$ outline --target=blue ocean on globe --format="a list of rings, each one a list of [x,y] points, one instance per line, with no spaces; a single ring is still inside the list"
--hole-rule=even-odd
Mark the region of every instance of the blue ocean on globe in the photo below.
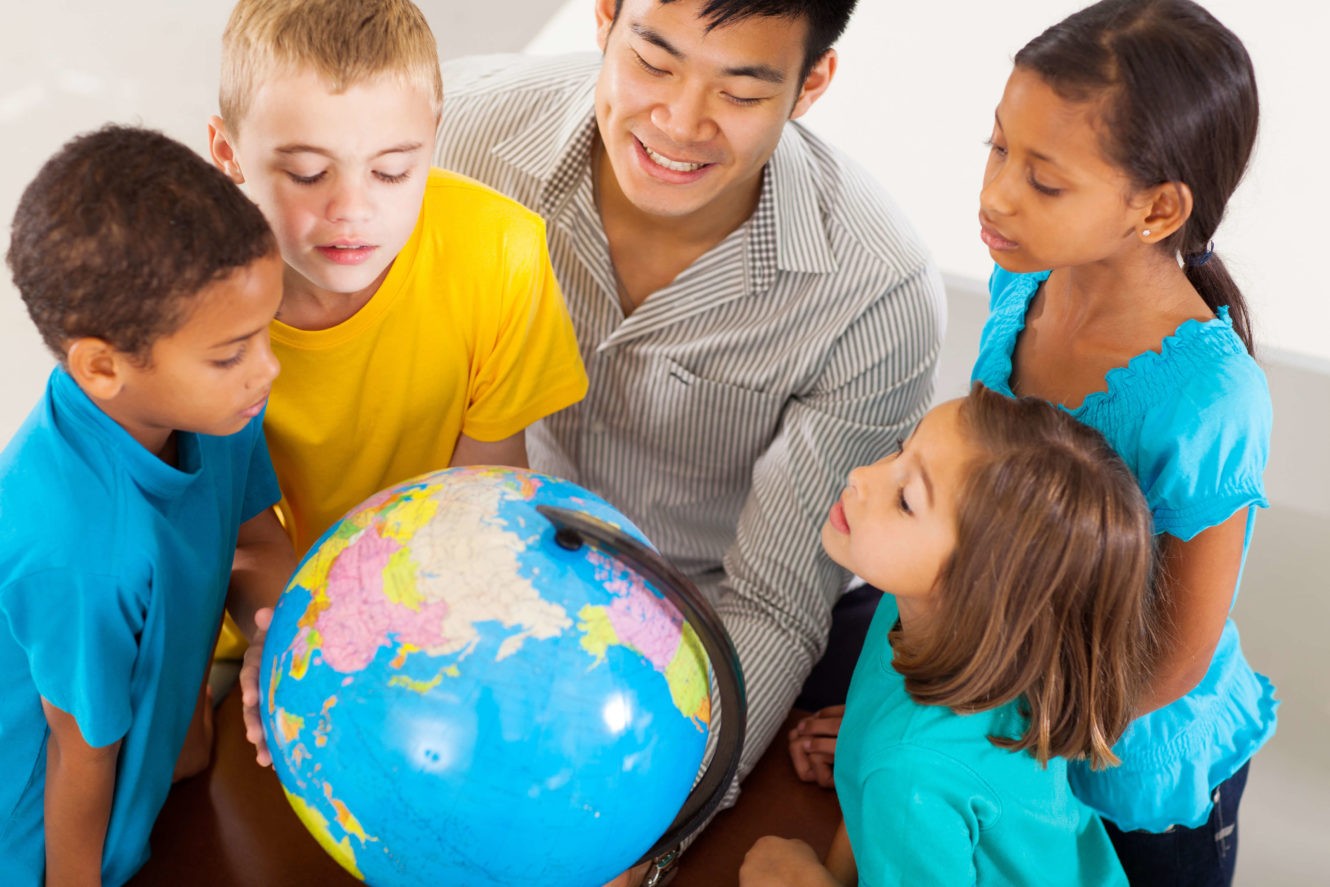
[[[571,552],[554,542],[554,528],[535,508],[544,503],[589,514],[646,543],[640,531],[605,501],[568,481],[516,468],[457,468],[425,475],[375,495],[328,530],[301,563],[276,609],[261,660],[262,713],[275,768],[292,807],[325,850],[357,877],[376,885],[600,885],[634,863],[668,827],[689,793],[705,750],[710,712],[708,661],[694,631],[662,594],[627,565],[590,547]]]

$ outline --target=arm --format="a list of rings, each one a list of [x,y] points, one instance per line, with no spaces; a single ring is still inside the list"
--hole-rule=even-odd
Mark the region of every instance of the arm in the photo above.
[[[837,881],[846,885],[856,885],[858,881],[858,873],[844,820],[841,820],[824,864],[828,870]]]
[[[1162,707],[1189,693],[1205,675],[1225,624],[1239,576],[1249,508],[1242,508],[1224,522],[1201,532],[1186,542],[1166,534],[1162,536],[1159,607],[1164,634],[1152,681],[1139,705],[1138,716]]]
[[[821,550],[820,529],[851,468],[876,460],[909,431],[926,411],[931,398],[941,331],[935,275],[923,268],[867,308],[825,357],[823,374],[807,393],[791,400],[785,407],[778,434],[753,466],[751,491],[741,513],[735,541],[724,558],[725,576],[716,608],[736,645],[744,671],[749,707],[748,732],[739,768],[740,779],[752,769],[773,738],[825,644],[832,609],[846,575]],[[735,784],[726,795],[731,805],[738,790]]]
[[[480,441],[460,433],[449,467],[477,465],[501,465],[525,468],[529,466],[525,445],[524,430],[497,441]]]
[[[739,887],[841,887],[849,882],[839,880],[819,862],[813,849],[801,840],[767,836],[759,839],[746,854],[739,875]],[[843,822],[838,835],[844,831]]]
[[[47,742],[47,762],[44,804],[47,883],[63,885],[100,885],[102,856],[114,793],[119,741],[100,748],[91,747],[86,743],[75,718],[42,698],[42,705],[50,730]]]
[[[264,739],[259,711],[259,680],[263,643],[272,615],[272,609],[297,565],[294,549],[274,510],[269,507],[240,526],[226,609],[251,642],[245,651],[238,680],[242,696],[242,708],[247,738],[256,748],[256,759],[261,766],[271,765],[271,758]]]
[[[239,628],[251,642],[255,640],[255,613],[262,608],[270,608],[275,605],[297,565],[297,559],[291,542],[272,508],[267,508],[240,526],[226,607]]]

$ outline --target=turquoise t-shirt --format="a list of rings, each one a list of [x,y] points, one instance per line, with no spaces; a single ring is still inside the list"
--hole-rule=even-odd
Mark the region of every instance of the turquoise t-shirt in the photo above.
[[[1106,390],[1091,394],[1069,414],[1100,431],[1137,477],[1153,514],[1155,531],[1188,540],[1246,508],[1248,515],[1242,562],[1249,547],[1256,508],[1267,506],[1262,478],[1267,461],[1272,414],[1266,378],[1233,329],[1225,308],[1207,323],[1188,319],[1154,352],[1146,352],[1106,374]],[[1212,789],[1235,773],[1275,732],[1277,703],[1271,682],[1251,669],[1242,653],[1235,623],[1228,619],[1205,677],[1190,694],[1133,722],[1114,748],[1123,765],[1096,773],[1077,763],[1069,773],[1077,795],[1124,830],[1162,831],[1176,824],[1196,828],[1209,818]],[[1013,274],[997,267],[990,280],[990,314],[984,327],[972,379],[1010,397],[1012,358],[1031,301],[1048,273]]]
[[[1127,881],[1101,820],[1070,791],[1065,760],[1056,757],[1044,768],[1029,754],[995,747],[988,735],[1019,736],[1024,721],[1014,702],[989,711],[962,715],[946,707],[917,704],[906,692],[904,679],[893,667],[888,634],[897,618],[895,599],[887,595],[877,609],[853,676],[837,745],[835,784],[862,887],[897,885],[1125,885]]]
[[[114,797],[103,854],[102,877],[107,885],[121,885],[147,861],[150,831],[170,788],[173,771],[207,669],[226,594],[239,525],[277,502],[279,492],[262,434],[261,416],[231,437],[179,434],[179,469],[168,465],[146,450],[88,399],[66,372],[58,368],[51,374],[44,397],[0,455],[0,687],[0,884],[37,886],[43,882],[45,853],[43,821],[47,728],[40,697],[74,716],[86,741],[97,748],[121,740]]]

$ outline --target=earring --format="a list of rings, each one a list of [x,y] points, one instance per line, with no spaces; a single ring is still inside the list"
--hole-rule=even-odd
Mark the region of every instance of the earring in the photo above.
[[[1148,239],[1151,233],[1150,229],[1143,229],[1141,233],[1142,238]]]

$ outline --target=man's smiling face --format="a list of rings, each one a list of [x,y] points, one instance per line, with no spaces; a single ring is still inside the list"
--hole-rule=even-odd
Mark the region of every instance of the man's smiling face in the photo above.
[[[834,61],[823,58],[806,80],[801,80],[807,21],[753,15],[712,29],[708,20],[699,17],[704,0],[623,0],[616,20],[613,0],[597,0],[598,39],[604,54],[595,100],[597,122],[606,160],[624,197],[642,213],[675,219],[716,211],[730,212],[737,202],[755,203],[763,168],[776,148],[786,121],[801,115],[825,87]]]

